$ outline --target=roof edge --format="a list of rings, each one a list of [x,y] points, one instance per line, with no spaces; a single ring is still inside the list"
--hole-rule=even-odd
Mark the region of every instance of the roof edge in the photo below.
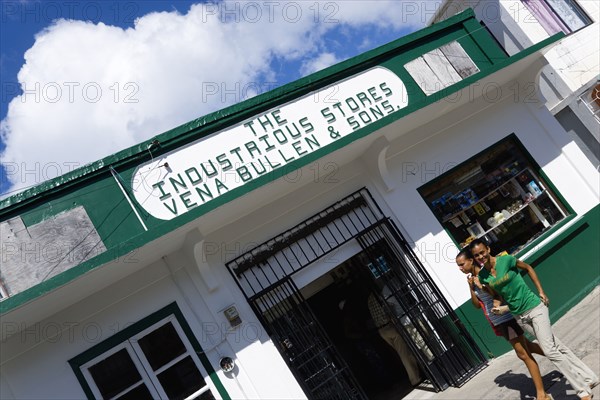
[[[191,136],[195,140],[229,126],[234,122],[222,126],[217,122],[226,117],[239,116],[240,121],[303,94],[319,88],[335,80],[338,76],[353,72],[353,68],[364,67],[364,63],[379,58],[412,42],[445,29],[457,23],[475,17],[473,10],[469,8],[464,11],[436,24],[424,28],[366,52],[262,94],[192,120],[130,147],[78,168],[60,176],[41,183],[1,200],[0,201],[0,216],[10,213],[34,201],[34,197],[47,192],[52,192],[67,188],[108,171],[109,166],[116,167],[149,156],[148,149],[155,140],[163,145],[170,147],[191,141]],[[198,136],[201,130],[207,131]]]

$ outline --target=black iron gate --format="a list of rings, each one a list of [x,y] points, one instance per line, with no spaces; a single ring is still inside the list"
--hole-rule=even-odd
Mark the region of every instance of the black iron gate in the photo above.
[[[363,249],[364,260],[362,273],[369,277],[364,283],[372,286],[395,314],[394,323],[403,334],[436,389],[442,390],[450,385],[460,385],[485,362],[485,358],[429,276],[392,221],[385,217],[366,189],[362,189],[228,263],[227,267],[309,398],[314,399],[362,399],[366,397],[344,360],[338,353],[293,281],[293,275],[351,240],[358,240]]]
[[[384,219],[356,238],[362,246],[365,259],[363,273],[369,273],[373,279],[363,280],[372,284],[375,293],[379,295],[380,301],[394,317],[393,321],[396,329],[400,331],[436,388],[441,391],[450,385],[459,386],[471,377],[477,369],[484,366],[485,357],[443,296],[392,221]]]
[[[283,279],[278,285],[252,298],[251,303],[254,310],[268,328],[271,337],[305,391],[312,399],[365,399],[365,396],[342,357],[338,353],[315,317],[307,303],[292,280],[288,277]]]

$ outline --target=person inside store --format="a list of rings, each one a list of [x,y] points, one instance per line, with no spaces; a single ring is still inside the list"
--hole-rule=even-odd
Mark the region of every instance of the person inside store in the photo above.
[[[422,379],[418,362],[399,331],[395,327],[385,307],[381,304],[379,299],[375,293],[371,293],[368,298],[368,306],[372,319],[379,334],[384,341],[395,350],[405,368],[411,384],[413,386],[419,385]]]
[[[534,269],[528,264],[510,255],[492,256],[489,245],[481,239],[475,239],[468,245],[476,262],[482,266],[478,274],[479,281],[490,288],[496,299],[503,299],[523,330],[536,338],[544,354],[565,377],[581,399],[588,400],[592,398],[591,389],[600,383],[598,376],[553,334],[548,311],[549,298],[545,293]],[[538,293],[537,295],[528,287],[519,271],[525,271],[531,279]],[[503,312],[495,306],[491,312],[496,313]]]
[[[351,350],[358,358],[358,360],[368,373],[370,383],[376,386],[382,386],[392,379],[390,372],[385,369],[385,364],[369,337],[370,333],[365,322],[368,317],[368,313],[364,305],[364,300],[366,296],[362,296],[361,292],[340,301],[338,306],[342,313],[342,332],[346,340],[347,345],[353,350]]]
[[[474,307],[481,309],[496,335],[503,337],[510,343],[518,357],[524,362],[532,378],[536,391],[536,396],[537,400],[548,400],[552,398],[545,391],[539,366],[531,353],[544,355],[543,351],[537,343],[530,342],[524,335],[524,331],[518,324],[510,312],[505,312],[509,306],[503,304],[498,300],[494,300],[494,298],[484,286],[480,282],[478,276],[481,267],[475,263],[474,257],[468,248],[464,248],[456,255],[456,263],[461,271],[467,275],[467,280],[471,296],[471,301]],[[491,312],[493,308],[496,312]]]

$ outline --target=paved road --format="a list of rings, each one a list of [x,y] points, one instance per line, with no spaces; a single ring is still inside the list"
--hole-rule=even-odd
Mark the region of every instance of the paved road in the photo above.
[[[439,393],[432,392],[426,388],[413,390],[405,399],[417,400],[426,399],[451,399],[455,400],[482,399],[498,400],[505,399],[535,399],[535,389],[523,362],[518,359],[514,353],[510,352],[489,362],[489,366],[460,388],[451,388]],[[600,286],[597,286],[591,293],[553,325],[554,333],[566,344],[600,377]],[[536,355],[543,377],[546,390],[557,400],[578,399],[574,391],[550,361],[540,356]],[[594,399],[600,399],[600,385],[593,390]]]

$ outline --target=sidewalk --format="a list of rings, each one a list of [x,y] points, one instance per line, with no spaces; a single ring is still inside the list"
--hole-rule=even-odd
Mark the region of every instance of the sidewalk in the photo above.
[[[451,399],[455,400],[480,399],[498,400],[503,399],[535,399],[535,390],[527,369],[512,351],[490,361],[489,366],[460,388],[450,388],[442,392],[436,393],[426,388],[413,390],[405,399],[417,400],[426,399]],[[553,332],[600,377],[600,286],[598,286],[578,304],[553,325]],[[541,370],[546,390],[557,400],[578,399],[574,391],[550,361],[543,357],[535,355]],[[600,385],[592,390],[595,399],[600,399]]]

